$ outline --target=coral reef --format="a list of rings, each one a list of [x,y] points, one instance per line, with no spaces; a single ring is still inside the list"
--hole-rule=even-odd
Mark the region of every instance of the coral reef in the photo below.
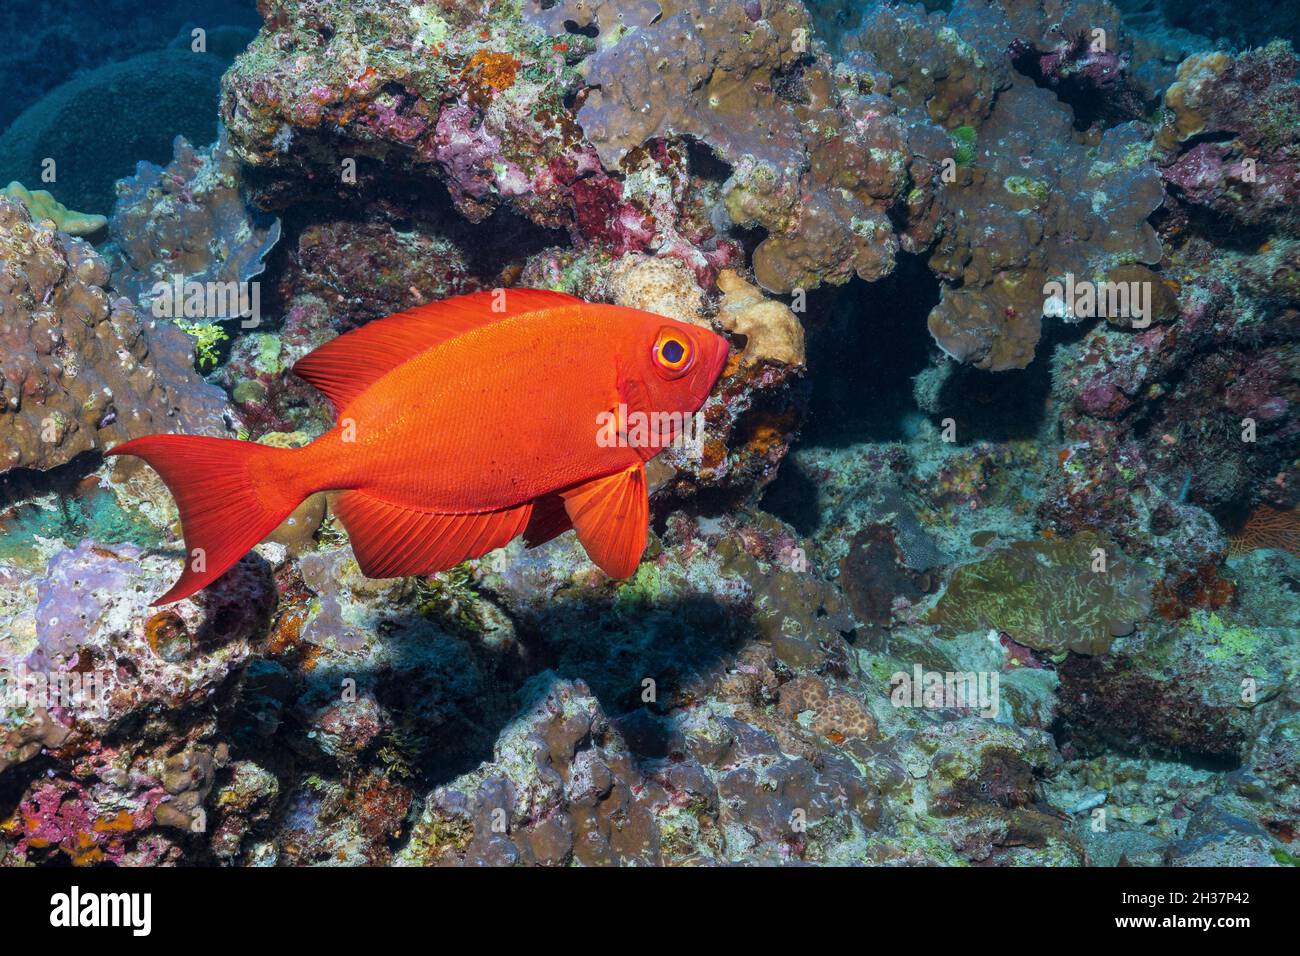
[[[1164,94],[1165,121],[1156,134],[1156,144],[1166,152],[1161,172],[1184,202],[1215,213],[1224,220],[1249,227],[1268,227],[1294,236],[1297,225],[1294,213],[1300,151],[1300,85],[1295,78],[1299,62],[1289,43],[1281,40],[1234,57],[1219,51],[1190,56],[1179,65],[1176,78]]]
[[[185,50],[158,50],[104,66],[75,77],[26,108],[0,136],[0,178],[28,183],[51,183],[61,201],[74,208],[106,211],[113,206],[115,180],[130,173],[139,161],[167,162],[175,135],[183,135],[191,142],[209,143],[216,137],[216,124],[212,112],[225,62],[219,56]],[[165,125],[154,122],[155,114],[169,118]]]
[[[5,458],[0,471],[18,468],[46,469],[68,462],[78,454],[150,432],[182,430],[204,433],[224,430],[222,393],[204,384],[193,371],[190,339],[178,331],[142,321],[130,303],[108,295],[109,267],[84,240],[65,237],[33,219],[22,205],[0,198],[0,338],[5,342],[0,397],[0,434],[4,435]]]
[[[430,301],[473,291],[479,287],[460,244],[450,238],[432,231],[401,230],[389,221],[362,222],[347,219],[314,221],[299,230],[280,282],[281,294],[287,299],[311,295],[329,306],[332,326],[344,329]]]
[[[1087,281],[1100,281],[1118,265],[1160,262],[1162,249],[1148,218],[1163,202],[1163,188],[1141,126],[1131,123],[1112,126],[1091,139],[1075,130],[1078,111],[1011,65],[1011,53],[1032,53],[1059,80],[1066,71],[1076,81],[1099,68],[1072,57],[1077,38],[1097,29],[1119,36],[1117,14],[1105,5],[1054,3],[1051,15],[1014,2],[984,4],[958,2],[949,14],[930,14],[908,7],[878,7],[844,43],[866,59],[865,70],[885,72],[899,102],[912,111],[921,111],[953,132],[946,178],[939,178],[940,232],[930,256],[930,267],[945,280],[941,301],[930,314],[929,327],[940,347],[952,357],[995,371],[1025,367],[1033,359],[1047,307],[1045,284],[1071,275]],[[1119,62],[1104,67],[1108,87]],[[1055,315],[1074,321],[1074,315],[1059,310]]]
[[[66,15],[70,8],[45,9],[39,18],[31,17],[31,9],[20,4],[9,4],[0,13],[0,30],[10,39],[0,57],[0,73],[7,79],[7,98],[0,105],[0,129],[8,124],[27,105],[74,76],[94,69],[109,61],[127,58],[166,45],[192,45],[192,30],[201,23],[206,30],[208,51],[226,58],[233,58],[232,44],[242,45],[252,37],[258,25],[255,4],[247,0],[167,0],[151,5],[149,17],[140,17],[136,6],[131,0],[111,0],[76,9],[77,16]]]
[[[0,208],[0,642],[0,714],[0,865],[1277,865],[1291,862],[1300,815],[1296,506],[1300,503],[1300,238],[1296,237],[1297,59],[1285,40],[1235,50],[1168,1],[960,0],[948,4],[773,0],[262,1],[258,36],[211,28],[206,59],[175,42],[108,67],[87,48],[83,74],[36,102],[0,140],[0,170],[37,184],[42,157],[57,158],[59,200],[113,213],[101,250],[72,235],[98,223],[15,186]],[[144,432],[226,433],[283,449],[311,442],[339,411],[291,370],[311,350],[383,316],[463,292],[545,288],[667,315],[724,334],[732,349],[694,437],[649,461],[649,544],[633,577],[613,582],[592,565],[572,532],[530,549],[521,540],[433,576],[370,580],[356,561],[330,491],[314,494],[216,584],[171,606],[150,608],[186,555],[175,503],[154,471],[93,453]],[[257,288],[257,315],[153,315],[158,282]],[[90,170],[73,146],[104,146]]]
[[[718,276],[718,288],[723,293],[718,308],[718,322],[727,331],[744,337],[746,344],[741,356],[742,365],[765,361],[794,368],[802,368],[805,364],[804,330],[797,316],[782,303],[763,297],[760,291],[733,271],[727,269]]]
[[[52,687],[59,674],[61,692],[51,708],[4,713],[1,765],[11,773],[40,752],[33,743],[68,756],[68,774],[33,779],[10,817],[0,825],[17,853],[33,861],[60,855],[77,866],[102,862],[151,863],[178,858],[185,834],[204,830],[205,804],[215,767],[226,762],[227,745],[203,746],[196,740],[215,731],[215,717],[193,707],[235,674],[252,651],[250,641],[263,627],[274,598],[269,578],[255,561],[246,561],[201,599],[175,611],[155,612],[146,605],[149,582],[166,573],[167,558],[126,544],[111,549],[87,542],[57,554],[46,571],[7,575],[0,611],[6,635],[0,667],[8,681],[27,673],[44,675]],[[171,715],[176,736],[139,737],[121,732],[158,712]],[[78,697],[61,689],[78,685]]]
[[[330,166],[352,158],[363,180],[373,159],[415,176],[438,175],[447,183],[458,211],[477,223],[505,202],[539,226],[567,228],[578,243],[599,242],[619,254],[647,249],[681,258],[694,268],[714,270],[731,255],[711,221],[718,213],[740,227],[760,227],[772,233],[755,254],[755,269],[761,285],[775,292],[889,272],[899,241],[908,248],[931,228],[923,195],[908,197],[913,182],[927,182],[933,170],[911,155],[902,126],[881,113],[889,104],[838,95],[828,59],[813,52],[810,26],[799,4],[785,5],[756,20],[737,1],[717,4],[643,5],[600,30],[601,13],[613,21],[612,8],[523,5],[536,30],[502,16],[484,38],[422,7],[402,29],[413,41],[378,64],[363,63],[362,51],[395,10],[350,17],[347,29],[333,28],[325,55],[302,56],[322,43],[310,15],[278,17],[226,78],[223,112],[239,155],[276,183],[263,187],[276,204],[302,187],[284,184],[292,168],[311,168],[311,181],[338,176]],[[681,194],[664,199],[686,138],[705,145],[711,155],[697,164],[711,177],[712,209]],[[655,67],[663,43],[689,50],[670,78]],[[733,53],[726,38],[743,26],[754,40],[744,55]],[[764,124],[753,126],[755,89],[768,89]],[[596,28],[594,43],[563,30],[567,21]],[[895,237],[892,212],[914,224],[903,238]],[[576,112],[564,104],[565,93],[581,94]],[[651,104],[642,110],[647,82]]]
[[[263,273],[265,258],[280,236],[280,221],[248,208],[241,197],[238,163],[225,141],[224,132],[211,147],[197,151],[182,135],[175,139],[172,161],[163,168],[141,161],[135,176],[119,181],[107,256],[114,290],[132,299],[144,312],[152,309],[158,283],[170,291],[178,283],[245,283]]]
[[[1142,567],[1129,564],[1098,536],[1082,533],[1065,541],[1017,542],[955,572],[931,615],[931,621],[952,632],[994,628],[1024,646],[1054,654],[1070,649],[1079,654],[1103,654],[1113,638],[1127,633],[1151,611],[1150,583]]]

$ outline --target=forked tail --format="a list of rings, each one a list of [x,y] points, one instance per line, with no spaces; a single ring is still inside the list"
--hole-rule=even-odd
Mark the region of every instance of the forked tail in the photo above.
[[[279,525],[313,491],[294,458],[303,450],[275,448],[245,441],[181,435],[153,435],[135,439],[108,451],[106,455],[131,455],[143,459],[162,477],[178,505],[187,554],[184,572],[171,590],[152,603],[159,606],[186,598],[212,583]]]

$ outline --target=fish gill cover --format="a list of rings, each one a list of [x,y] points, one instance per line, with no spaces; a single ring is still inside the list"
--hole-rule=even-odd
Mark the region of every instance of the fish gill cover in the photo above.
[[[151,865],[703,864],[1285,865],[1300,821],[1300,569],[1296,509],[1300,499],[1300,107],[1294,14],[1281,5],[992,0],[921,4],[824,0],[284,0],[153,3],[149,21],[116,1],[87,6],[76,24],[5,4],[0,124],[0,305],[0,864]],[[151,606],[189,558],[174,497],[152,468],[102,452],[155,433],[243,439],[280,461],[332,431],[341,410],[292,369],[336,337],[453,296],[526,287],[647,311],[725,337],[731,351],[687,438],[647,460],[648,542],[633,575],[613,581],[568,532],[534,549],[519,540],[438,573],[371,579],[355,556],[337,489],[321,488],[211,586],[163,608]],[[465,454],[494,409],[465,398]],[[501,358],[494,372],[523,381],[541,350]],[[594,357],[614,348],[613,336],[581,344]]]

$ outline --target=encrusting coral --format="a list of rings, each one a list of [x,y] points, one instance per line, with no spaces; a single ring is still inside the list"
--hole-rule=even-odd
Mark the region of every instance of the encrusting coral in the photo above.
[[[1248,227],[1271,227],[1294,237],[1297,229],[1296,204],[1300,178],[1300,85],[1295,78],[1300,62],[1290,44],[1283,40],[1233,56],[1219,50],[1190,56],[1180,64],[1175,82],[1164,93],[1164,121],[1156,133],[1156,145],[1163,151],[1162,174],[1183,200]]]
[[[1152,610],[1150,575],[1142,565],[1131,563],[1097,535],[1081,533],[1068,540],[1015,542],[973,564],[958,568],[928,620],[951,632],[996,628],[1024,646],[1057,654],[1069,650],[1082,654],[1103,654],[1114,638],[1127,633]]]
[[[157,285],[172,289],[177,282],[235,284],[248,282],[262,273],[266,257],[279,239],[281,225],[277,218],[247,207],[242,196],[238,160],[230,150],[223,130],[217,141],[205,149],[196,149],[182,135],[175,138],[172,161],[164,167],[141,161],[134,176],[119,181],[109,245],[104,254],[111,266],[113,287],[146,310],[151,310]],[[208,318],[237,318],[238,314]]]

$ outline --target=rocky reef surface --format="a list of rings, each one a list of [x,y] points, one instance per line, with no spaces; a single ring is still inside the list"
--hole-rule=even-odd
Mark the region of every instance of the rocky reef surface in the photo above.
[[[41,692],[0,697],[0,863],[298,865],[672,864],[1293,865],[1300,814],[1300,235],[1300,85],[1290,44],[1198,35],[1177,13],[1084,0],[958,0],[947,7],[753,0],[490,0],[472,7],[447,0],[261,0],[262,29],[221,78],[219,137],[210,146],[176,139],[170,163],[145,162],[123,180],[99,250],[18,202],[0,197],[0,678]],[[152,608],[185,557],[174,504],[151,470],[98,455],[124,437],[172,430],[299,446],[328,427],[333,409],[289,369],[314,347],[388,313],[463,292],[518,286],[549,288],[666,314],[726,334],[733,354],[704,412],[703,441],[653,460],[651,546],[632,580],[608,581],[569,534],[529,551],[520,542],[431,578],[367,580],[325,495],[315,496],[214,586],[171,607]],[[256,287],[258,315],[158,315],[156,288],[169,282]]]

